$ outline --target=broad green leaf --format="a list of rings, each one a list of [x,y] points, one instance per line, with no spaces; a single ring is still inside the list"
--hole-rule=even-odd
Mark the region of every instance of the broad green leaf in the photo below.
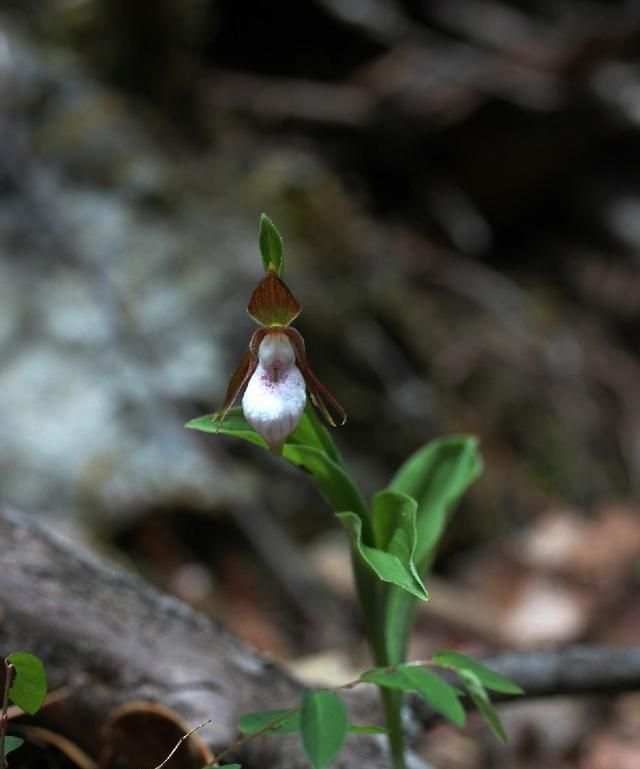
[[[423,600],[428,600],[428,595],[421,581],[410,564],[404,562],[395,554],[386,552],[378,548],[371,547],[363,543],[362,528],[362,521],[355,513],[347,511],[336,515],[350,535],[353,549],[383,582],[387,582],[397,586]]]
[[[380,727],[376,726],[356,725],[349,725],[349,732],[356,734],[387,734],[387,729]]]
[[[28,714],[33,715],[39,710],[43,703],[47,692],[47,682],[45,669],[41,661],[34,654],[17,652],[9,655],[6,659],[14,666],[16,674],[14,682],[9,691],[10,700]]]
[[[283,241],[277,229],[269,217],[263,213],[260,218],[259,241],[259,246],[265,271],[266,272],[271,269],[275,271],[278,277],[282,277],[284,269],[283,250]]]
[[[448,515],[453,505],[481,472],[482,464],[475,438],[466,436],[454,436],[435,440],[413,454],[399,469],[390,483],[390,489],[404,493],[418,501],[416,562],[421,565],[437,544],[444,530]]]
[[[325,452],[310,446],[285,444],[283,451],[284,458],[299,467],[309,472],[313,481],[335,510],[352,510],[362,521],[364,526],[369,523],[367,509],[363,499],[350,477],[342,467],[328,457]]]
[[[476,707],[488,725],[497,737],[505,744],[508,740],[507,735],[483,685],[474,673],[468,670],[462,670],[459,674],[465,684],[470,697]]]
[[[415,500],[405,494],[387,489],[377,493],[373,500],[373,524],[375,541],[377,548],[396,556],[406,568],[416,582],[422,585],[414,560],[414,555],[416,544],[416,520],[417,504]]]
[[[184,425],[191,430],[200,430],[206,433],[218,433],[236,438],[241,438],[265,449],[269,448],[263,439],[249,424],[245,418],[241,406],[236,406],[227,412],[223,422],[218,427],[215,414],[206,414],[191,420]],[[287,438],[287,443],[301,444],[321,449],[334,459],[338,459],[338,454],[327,431],[318,421],[313,412],[313,406],[307,403],[304,413],[297,427]]]
[[[465,655],[458,652],[452,651],[441,650],[434,655],[433,662],[443,667],[450,668],[458,672],[467,671],[473,673],[484,687],[496,691],[509,694],[518,695],[524,694],[523,689],[515,683],[491,670],[480,663]]]
[[[341,464],[336,450],[328,434],[319,429],[321,425],[314,426],[313,417],[306,411],[298,427],[289,436],[283,450],[283,456],[290,462],[308,472],[319,489],[335,510],[353,509],[363,520],[368,518],[366,505],[357,488]],[[206,415],[192,420],[185,425],[187,428],[210,432],[215,432],[243,439],[267,449],[263,439],[253,431],[244,418],[241,408],[237,407],[230,410],[217,431],[214,415]]]
[[[266,449],[268,449],[266,442],[250,427],[244,418],[241,407],[237,407],[229,410],[223,422],[218,428],[214,414],[205,415],[191,420],[185,424],[186,428],[212,433],[218,433],[240,438]]]
[[[185,427],[211,433],[218,433],[243,439],[268,450],[267,445],[263,438],[251,428],[244,417],[242,407],[234,407],[229,410],[224,420],[218,428],[215,414],[206,415],[193,419],[186,423]],[[311,405],[307,404],[305,411],[297,427],[288,437],[287,443],[309,445],[324,451],[334,460],[339,460],[337,451],[326,429],[319,422]]]
[[[341,698],[333,692],[329,691],[304,692],[300,714],[300,732],[305,753],[314,769],[322,769],[332,763],[340,752],[344,744],[349,728],[347,707]]]
[[[238,726],[239,731],[246,734],[254,734],[263,730],[271,724],[275,724],[265,732],[271,734],[284,734],[293,732],[298,730],[299,726],[299,711],[283,710],[271,710],[249,713],[244,715],[239,719]]]
[[[482,464],[475,437],[455,436],[433,441],[415,453],[401,466],[392,480],[389,488],[416,499],[418,506],[416,521],[417,538],[414,559],[420,576],[424,577],[428,569],[454,504],[481,472]],[[394,665],[404,660],[409,631],[412,626],[415,608],[415,600],[405,592],[393,587],[388,587],[386,599],[386,611],[387,621],[385,627],[388,661]]]
[[[329,431],[321,421],[313,405],[308,400],[307,402],[303,416],[296,428],[290,435],[287,442],[303,445],[313,446],[324,451],[331,459],[340,465],[343,465],[342,460]]]
[[[4,746],[4,758],[10,753],[23,745],[24,741],[23,739],[18,737],[12,736],[6,736]]]
[[[437,711],[457,725],[462,726],[465,721],[465,711],[459,700],[460,692],[437,675],[431,671],[415,665],[403,665],[391,670],[384,668],[377,668],[368,671],[361,676],[360,680],[389,688],[415,692],[421,696]]]

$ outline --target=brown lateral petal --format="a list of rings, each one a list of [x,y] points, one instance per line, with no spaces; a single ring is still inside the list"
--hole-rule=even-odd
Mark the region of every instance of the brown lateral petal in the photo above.
[[[264,326],[288,326],[299,314],[302,309],[285,284],[271,269],[254,290],[247,309],[249,313],[256,321]]]
[[[238,366],[230,378],[223,403],[219,410],[215,413],[214,418],[219,428],[229,410],[233,405],[239,394],[257,367],[258,359],[258,349],[267,329],[259,329],[253,334],[248,348],[244,353]]]
[[[335,398],[314,374],[309,365],[306,355],[304,339],[296,329],[287,328],[282,331],[288,336],[294,348],[297,364],[305,380],[313,402],[326,420],[331,426],[344,425],[347,418],[346,412]],[[338,417],[336,421],[332,415],[331,411]]]

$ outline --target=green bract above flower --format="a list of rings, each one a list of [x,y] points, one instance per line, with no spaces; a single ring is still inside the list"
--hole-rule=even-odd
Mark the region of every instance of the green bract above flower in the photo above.
[[[304,411],[307,388],[313,402],[330,425],[345,424],[346,413],[339,403],[316,377],[308,364],[303,336],[289,324],[300,314],[301,307],[285,284],[274,270],[269,269],[265,277],[253,292],[247,311],[262,327],[254,333],[238,367],[231,377],[223,403],[215,418],[219,427],[244,386],[246,388],[242,403],[245,418],[254,430],[262,436],[274,453],[280,454],[287,437],[296,427]]]

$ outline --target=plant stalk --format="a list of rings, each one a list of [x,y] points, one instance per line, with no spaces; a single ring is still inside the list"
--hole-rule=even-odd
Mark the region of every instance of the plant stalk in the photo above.
[[[392,769],[406,769],[404,735],[401,719],[402,696],[402,692],[392,690],[379,686],[384,708],[386,727],[388,731],[388,741],[392,765]]]
[[[352,551],[352,566],[366,633],[375,664],[384,667],[391,664],[386,648],[384,606],[384,588],[361,561],[356,553]],[[383,687],[378,687],[381,695],[388,738],[392,769],[406,769],[405,756],[404,735],[401,719],[402,693]]]
[[[363,562],[353,547],[351,557],[353,574],[363,619],[364,628],[375,664],[384,667],[394,664],[388,651],[385,630],[387,619],[385,615],[386,591],[385,587]],[[378,687],[381,695],[388,738],[392,769],[406,769],[405,757],[404,734],[401,720],[402,692],[394,691],[384,687]],[[354,510],[362,522],[363,541],[373,544],[375,539],[369,511],[361,496],[357,494],[362,503]],[[311,408],[310,417],[318,433],[330,442],[329,453],[335,456],[339,456],[330,436],[318,427],[318,419]]]

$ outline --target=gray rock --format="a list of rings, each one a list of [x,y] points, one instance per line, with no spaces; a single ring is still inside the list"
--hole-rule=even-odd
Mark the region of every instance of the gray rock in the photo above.
[[[0,169],[0,467],[3,501],[17,507],[57,514],[72,512],[116,517],[167,499],[192,499],[196,505],[217,505],[236,492],[228,472],[219,469],[197,436],[183,429],[183,419],[200,414],[194,403],[217,406],[228,376],[247,341],[252,324],[242,310],[253,285],[260,276],[256,213],[238,210],[178,182],[167,152],[162,152],[116,96],[90,79],[71,56],[37,52],[12,32],[5,30],[0,80],[4,93],[1,119],[5,146]]]

